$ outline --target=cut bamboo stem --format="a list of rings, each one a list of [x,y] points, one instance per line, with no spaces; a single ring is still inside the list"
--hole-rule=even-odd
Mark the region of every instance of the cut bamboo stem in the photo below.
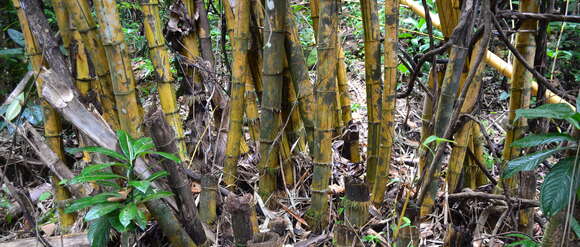
[[[230,213],[233,229],[235,241],[236,245],[240,245],[244,246],[247,242],[253,239],[253,236],[259,232],[257,218],[255,208],[255,201],[251,194],[246,194],[242,196],[235,196],[235,195],[227,197],[225,206],[227,211]]]
[[[370,195],[368,185],[361,180],[355,177],[349,177],[346,179],[345,192],[345,197],[342,202],[343,208],[344,206],[345,221],[352,226],[358,229],[366,224],[369,216]]]

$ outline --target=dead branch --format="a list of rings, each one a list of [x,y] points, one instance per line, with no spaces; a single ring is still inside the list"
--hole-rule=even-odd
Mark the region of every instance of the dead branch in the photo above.
[[[469,192],[464,192],[449,194],[448,198],[450,201],[461,200],[473,199],[492,200],[499,200],[507,202],[508,198],[503,195],[494,194],[490,194],[482,192],[468,191]],[[510,197],[509,200],[518,204],[520,208],[540,207],[540,203],[536,200],[525,199],[519,198]]]
[[[552,22],[567,22],[580,23],[580,16],[576,15],[561,15],[546,13],[535,13],[523,12],[509,11],[501,11],[496,14],[496,17],[502,18],[517,19],[524,20],[528,19],[545,21]]]
[[[29,81],[33,74],[34,74],[33,71],[28,71],[20,81],[16,87],[14,89],[6,98],[2,104],[3,105],[11,103],[16,97],[22,93],[28,84]]]

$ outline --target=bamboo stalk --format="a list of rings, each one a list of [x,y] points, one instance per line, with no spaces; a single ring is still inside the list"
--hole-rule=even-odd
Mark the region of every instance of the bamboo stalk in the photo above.
[[[433,132],[433,125],[432,121],[434,109],[433,100],[429,97],[424,97],[423,102],[423,110],[421,118],[422,123],[421,130],[421,143],[423,143],[427,137],[431,136]],[[444,72],[442,66],[437,66],[432,67],[429,74],[428,83],[428,88],[431,90],[440,89],[440,85],[443,80]],[[427,149],[422,147],[418,150],[419,156],[419,161],[418,165],[419,169],[419,174],[424,174],[427,160],[433,158],[427,155],[432,155]],[[435,87],[435,81],[439,84]],[[438,94],[438,92],[435,93]]]
[[[371,186],[371,191],[374,186],[375,178],[377,174],[377,167],[380,162],[379,157],[380,139],[381,115],[379,111],[381,102],[382,88],[381,64],[380,41],[380,34],[377,2],[373,0],[360,0],[363,17],[364,40],[365,56],[365,75],[368,116],[368,136],[367,159],[367,173],[366,177],[368,185]],[[385,1],[386,4],[391,1]]]
[[[32,69],[37,76],[39,74],[43,66],[47,66],[40,47],[29,24],[29,18],[23,9],[19,0],[12,0],[13,5],[17,11],[17,15],[20,23],[25,43],[25,50],[26,54],[31,61]],[[47,143],[51,150],[63,161],[65,157],[62,142],[61,134],[62,130],[60,116],[45,100],[41,100],[41,105],[43,110],[44,122],[44,134]],[[56,176],[51,176],[52,183],[55,190],[55,200],[62,201],[71,198],[70,194],[64,186],[59,184],[61,180]],[[75,221],[75,214],[65,214],[63,209],[59,207],[58,211],[59,221],[63,232],[69,232]],[[38,95],[41,95],[41,90],[43,83],[43,79],[37,79],[36,82]],[[63,16],[67,14],[60,9],[58,18],[62,20]]]
[[[296,93],[291,81],[290,71],[287,68],[284,73],[284,82],[283,99],[288,99],[282,102],[283,111],[282,112],[282,119],[289,119],[288,126],[286,126],[285,130],[287,137],[289,146],[295,146],[295,150],[298,152],[306,152],[306,134],[304,126],[299,110],[299,106],[300,102],[298,101]]]
[[[64,2],[74,26],[82,39],[82,43],[89,58],[94,67],[98,82],[95,83],[95,89],[99,89],[97,92],[103,107],[103,117],[114,130],[119,129],[119,119],[112,88],[112,78],[110,73],[105,50],[102,42],[97,31],[97,26],[93,19],[89,5],[87,0],[67,1]]]
[[[246,246],[244,245],[252,239],[254,235],[258,233],[259,231],[256,213],[255,208],[255,203],[254,199],[251,194],[246,194],[242,196],[228,196],[226,200],[226,209],[230,214],[233,227],[234,236],[236,245]]]
[[[260,183],[259,194],[265,202],[275,190],[277,183],[276,179],[280,165],[278,160],[280,145],[278,138],[282,131],[281,106],[283,82],[283,75],[285,59],[284,41],[285,25],[287,6],[286,0],[273,0],[273,6],[267,7],[265,11],[266,15],[263,36],[264,43],[263,58],[263,91],[261,103],[261,138],[260,149],[261,159],[259,164],[260,174]]]
[[[335,0],[320,0],[319,3],[320,18],[318,30],[318,53],[317,82],[314,90],[316,103],[315,108],[317,114],[315,116],[315,146],[313,162],[314,166],[313,177],[311,187],[312,194],[311,201],[312,203],[306,214],[309,224],[315,232],[321,232],[328,224],[328,198],[327,189],[331,173],[332,157],[332,143],[333,131],[336,125],[334,117],[336,105],[336,97],[337,51],[337,20],[338,2]]]
[[[226,148],[226,157],[224,165],[224,183],[231,188],[235,187],[237,172],[237,164],[240,153],[240,144],[242,137],[242,131],[244,107],[244,94],[246,82],[248,76],[247,57],[249,41],[249,4],[248,0],[237,1],[236,12],[237,19],[234,31],[233,69],[230,110],[229,115],[229,124]]]
[[[184,229],[197,245],[206,245],[207,239],[202,224],[199,218],[192,191],[191,190],[191,184],[185,175],[184,167],[171,160],[163,159],[162,165],[169,174],[169,184],[172,190],[176,195],[177,203],[181,217],[183,218]],[[173,129],[167,122],[162,111],[156,110],[152,110],[149,114],[146,123],[157,149],[162,152],[173,154],[177,155],[179,151]]]
[[[198,35],[200,42],[200,46],[203,59],[209,63],[213,70],[215,62],[213,54],[209,25],[208,14],[204,4],[204,0],[194,0],[198,17],[196,22]]]
[[[205,175],[201,177],[201,187],[199,208],[201,209],[199,212],[200,219],[207,225],[213,228],[215,225],[217,219],[218,187],[218,179],[211,175]]]
[[[260,132],[260,125],[258,108],[257,99],[257,95],[255,87],[255,82],[249,74],[245,81],[245,97],[244,101],[245,105],[245,112],[251,140],[253,141],[257,151],[259,150]]]
[[[166,45],[161,21],[159,13],[159,4],[158,0],[141,0],[141,6],[144,16],[143,21],[145,36],[147,40],[150,53],[150,57],[154,66],[159,81],[158,84],[159,98],[162,109],[165,115],[165,119],[174,132],[179,150],[178,155],[182,161],[188,161],[189,157],[186,146],[184,132],[179,112],[179,108],[177,104],[175,90],[173,83],[174,79],[171,71],[170,60],[170,55]]]
[[[340,103],[340,123],[342,123],[339,134],[343,133],[345,128],[350,132],[343,137],[344,145],[343,150],[345,158],[349,159],[353,163],[361,163],[359,137],[357,129],[352,118],[351,106],[351,102],[349,94],[349,90],[344,51],[339,42],[337,69],[337,87]]]
[[[142,136],[142,112],[137,98],[135,86],[135,80],[133,74],[131,62],[126,45],[124,42],[124,34],[120,22],[115,0],[96,0],[94,3],[96,11],[96,15],[99,21],[99,33],[104,46],[110,68],[116,68],[111,71],[113,90],[118,113],[120,128],[135,138]]]
[[[308,69],[306,65],[305,59],[300,42],[296,25],[293,16],[288,12],[287,25],[288,31],[286,37],[286,51],[288,58],[293,87],[298,99],[298,106],[306,134],[306,142],[309,146],[309,150],[312,155],[314,140],[314,109],[314,100],[315,102],[312,82],[308,74]]]
[[[385,75],[382,96],[381,116],[380,135],[379,158],[380,163],[377,165],[375,181],[372,190],[372,202],[376,205],[380,205],[383,201],[387,183],[389,179],[389,173],[391,158],[392,148],[395,138],[394,134],[395,122],[396,93],[397,81],[397,72],[398,58],[397,54],[398,48],[398,1],[385,1],[385,8],[386,21],[385,26],[385,38],[384,61]]]

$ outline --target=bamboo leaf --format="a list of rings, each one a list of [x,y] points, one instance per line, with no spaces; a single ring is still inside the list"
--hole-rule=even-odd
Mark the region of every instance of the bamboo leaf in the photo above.
[[[133,147],[133,151],[136,157],[137,157],[142,153],[146,151],[148,151],[154,148],[154,144],[151,138],[147,137],[143,137],[145,138],[141,138],[135,141],[132,147]]]
[[[20,46],[23,47],[25,47],[25,41],[22,32],[18,31],[14,29],[8,29],[7,31],[8,35],[10,38],[12,40]]]
[[[135,204],[134,203],[130,203],[122,209],[119,215],[119,220],[121,224],[125,227],[126,227],[130,224],[132,220],[136,218],[138,213],[138,210]]]
[[[166,197],[173,196],[173,193],[165,191],[159,191],[161,192],[157,192],[146,196],[139,202],[144,202],[161,198]]]
[[[157,172],[153,174],[149,177],[146,180],[151,182],[159,178],[167,176],[169,173],[166,171],[161,171]]]
[[[0,57],[10,57],[15,56],[24,55],[24,50],[21,48],[12,48],[8,49],[0,49]]]
[[[559,142],[570,141],[575,142],[576,140],[572,137],[566,134],[558,133],[549,133],[545,134],[533,134],[517,140],[512,143],[511,147],[531,147],[550,143]]]
[[[161,156],[165,158],[173,161],[177,163],[181,163],[181,161],[178,157],[174,155],[169,153],[153,151],[148,151],[150,152],[143,152],[145,153],[152,154],[156,154]]]
[[[515,174],[520,171],[528,171],[532,170],[541,162],[553,154],[559,151],[570,149],[570,147],[563,147],[561,148],[549,149],[540,151],[535,153],[520,157],[516,159],[512,160],[508,162],[506,167],[502,174],[502,178],[509,178]]]
[[[116,151],[101,147],[95,146],[87,146],[89,147],[75,148],[70,149],[70,152],[74,153],[86,151],[87,152],[95,152],[103,154],[116,159],[124,161],[128,161],[127,157],[117,152]]]
[[[136,181],[129,181],[128,184],[135,188],[144,193],[146,193],[148,189],[149,188],[151,183],[148,181],[138,181],[134,180]]]
[[[90,221],[98,219],[118,209],[122,206],[120,203],[102,203],[94,206],[90,209],[88,213],[84,216],[85,221]]]
[[[573,179],[574,157],[569,157],[556,164],[545,177],[541,188],[540,201],[540,205],[542,210],[546,216],[551,217],[568,205],[568,200],[571,195],[571,192],[575,192],[578,187],[578,179],[574,184],[572,180]],[[577,173],[576,177],[578,177]]]
[[[111,226],[109,222],[108,218],[104,217],[103,218],[99,218],[90,222],[88,233],[87,236],[90,243],[92,247],[106,247],[109,239],[109,234]]]
[[[542,118],[562,119],[566,119],[570,117],[575,113],[570,106],[566,104],[560,103],[562,104],[545,104],[533,109],[520,109],[516,110],[516,117],[514,121],[522,117],[529,119]]]

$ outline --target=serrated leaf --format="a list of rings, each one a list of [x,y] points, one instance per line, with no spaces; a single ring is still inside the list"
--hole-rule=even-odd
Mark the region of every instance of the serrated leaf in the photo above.
[[[119,129],[116,133],[118,139],[118,143],[124,155],[129,158],[130,161],[134,160],[134,154],[132,146],[131,146],[133,141],[131,137],[124,131]]]
[[[570,157],[560,161],[560,162],[553,166],[549,173],[545,177],[540,190],[540,205],[542,210],[547,217],[551,217],[568,205],[569,197],[578,189],[578,180],[573,184],[572,182],[574,157]],[[578,170],[576,177],[579,176]]]
[[[150,152],[143,152],[145,153],[152,154],[156,154],[165,158],[173,161],[177,163],[181,163],[181,161],[178,157],[174,155],[169,153],[153,151],[148,151]]]
[[[559,142],[570,141],[575,142],[576,140],[572,137],[566,134],[560,133],[549,133],[545,134],[532,134],[517,140],[512,143],[511,147],[531,147],[550,143]]]
[[[88,147],[77,148],[73,148],[69,151],[75,153],[84,151],[89,152],[95,152],[100,153],[119,160],[124,161],[128,161],[127,157],[113,150],[101,147],[95,146],[86,146]]]
[[[127,183],[140,191],[144,193],[146,193],[149,188],[151,183],[148,181],[130,181]]]
[[[95,173],[88,175],[79,175],[68,181],[68,184],[76,184],[80,183],[96,181],[103,180],[120,179],[124,179],[125,177],[112,173],[102,172],[97,172],[99,173]]]
[[[90,222],[88,231],[87,235],[88,239],[91,244],[91,247],[106,247],[109,239],[109,235],[111,227],[108,218],[104,217],[103,218],[99,218]]]
[[[20,46],[23,47],[25,47],[25,41],[22,32],[18,31],[14,29],[8,29],[7,31],[8,35],[10,38],[12,40]]]
[[[147,201],[159,199],[165,197],[173,196],[173,193],[165,191],[159,191],[161,192],[157,192],[146,196],[139,202],[145,202]]]
[[[101,203],[107,202],[107,199],[113,197],[121,197],[121,195],[117,193],[113,192],[106,192],[90,197],[86,197],[75,200],[71,205],[66,208],[65,209],[65,213],[70,213]]]
[[[508,162],[506,167],[503,172],[501,178],[509,178],[515,174],[520,171],[528,171],[532,170],[541,162],[555,153],[564,150],[570,149],[570,147],[563,147],[559,148],[551,149],[544,150],[534,153],[517,158]]]
[[[135,204],[134,203],[130,203],[122,209],[119,215],[119,222],[125,227],[126,227],[130,224],[132,220],[136,218],[138,213],[138,210]]]
[[[97,219],[102,217],[118,209],[122,206],[120,203],[102,203],[94,206],[90,209],[84,217],[85,221],[89,221]]]
[[[562,120],[567,118],[571,116],[575,113],[570,106],[566,104],[561,103],[559,104],[545,104],[533,109],[520,109],[516,110],[516,120],[522,117],[529,119],[542,118],[562,119]]]
[[[149,177],[146,180],[151,182],[159,178],[167,176],[169,173],[166,171],[159,171],[153,174]]]

